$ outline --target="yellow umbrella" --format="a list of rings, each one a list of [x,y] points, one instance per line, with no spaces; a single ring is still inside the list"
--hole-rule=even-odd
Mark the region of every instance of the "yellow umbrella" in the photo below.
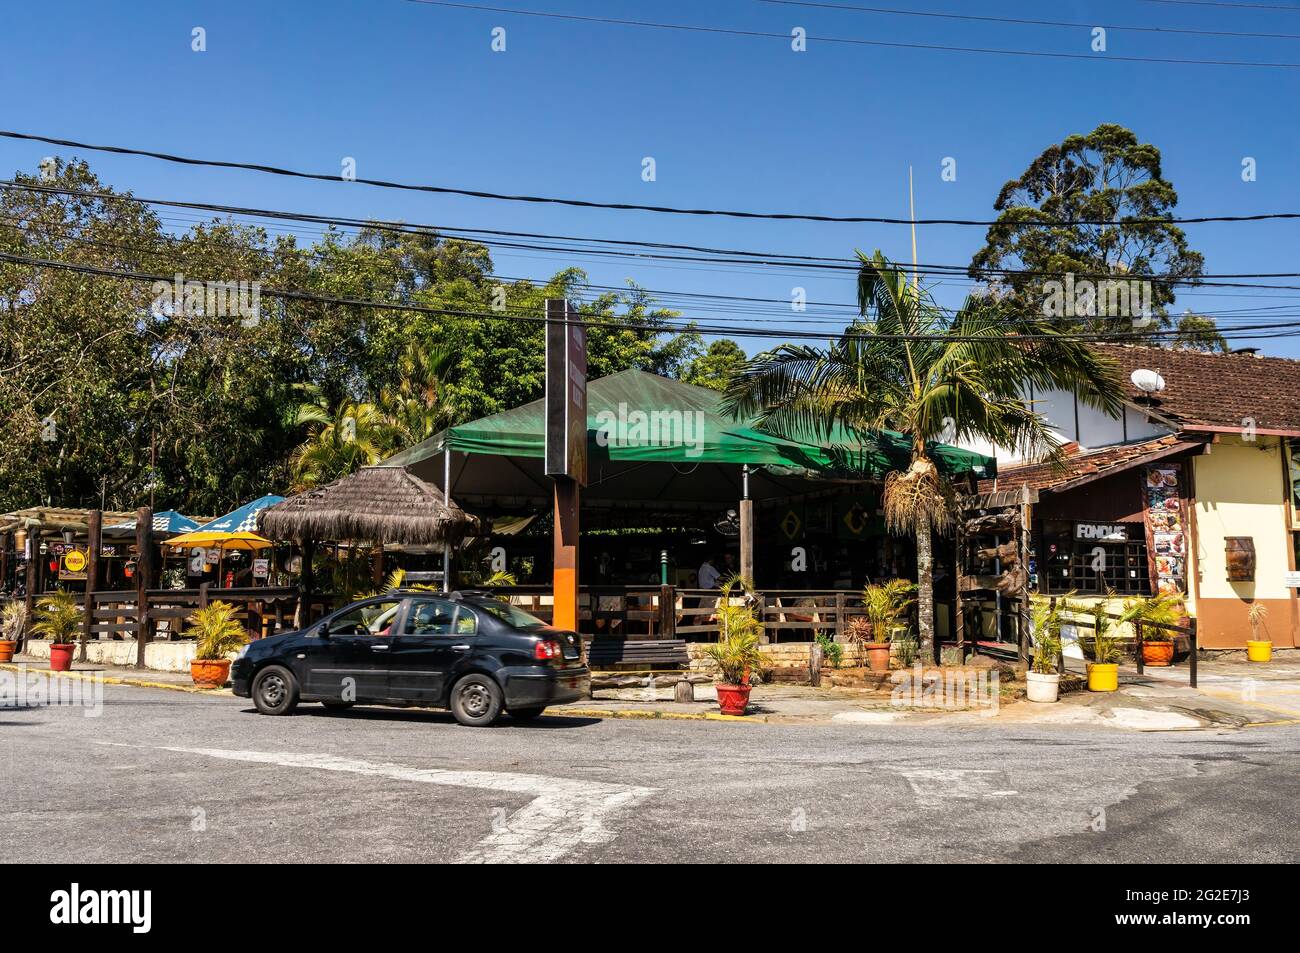
[[[163,545],[180,548],[218,548],[224,550],[258,550],[270,547],[274,544],[269,540],[254,533],[245,531],[231,532],[197,530],[166,540]]]

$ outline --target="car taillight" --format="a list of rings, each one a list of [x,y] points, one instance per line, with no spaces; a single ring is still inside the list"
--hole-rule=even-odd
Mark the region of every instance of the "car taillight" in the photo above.
[[[563,654],[561,645],[557,642],[552,640],[540,640],[535,644],[534,655],[535,659],[542,661],[549,661],[562,658]]]

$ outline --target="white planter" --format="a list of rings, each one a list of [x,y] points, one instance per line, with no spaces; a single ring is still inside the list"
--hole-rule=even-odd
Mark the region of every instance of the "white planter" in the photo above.
[[[1055,673],[1051,674],[1040,674],[1031,671],[1027,673],[1027,696],[1030,702],[1051,703],[1058,701],[1060,675]]]

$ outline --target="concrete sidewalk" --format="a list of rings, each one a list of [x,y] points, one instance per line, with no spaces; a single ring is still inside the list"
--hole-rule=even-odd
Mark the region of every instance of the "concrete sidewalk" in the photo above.
[[[997,722],[1157,731],[1244,728],[1300,723],[1300,651],[1279,652],[1269,664],[1257,664],[1230,657],[1200,662],[1198,689],[1188,687],[1186,666],[1147,669],[1141,677],[1131,669],[1121,672],[1119,692],[1066,691],[1057,704],[1034,704],[1023,699],[1023,682],[1002,679],[996,707],[947,710],[894,705],[890,693],[781,683],[755,686],[748,715],[739,718],[720,715],[713,685],[695,685],[695,702],[674,702],[672,679],[660,679],[655,686],[602,690],[591,700],[550,709],[552,713],[603,717],[797,724],[973,725]],[[216,695],[231,695],[229,689],[196,689],[189,674],[74,662],[72,677],[103,677],[106,683]],[[0,665],[0,669],[13,670],[20,663],[32,672],[48,671],[48,660],[16,655],[13,665]]]

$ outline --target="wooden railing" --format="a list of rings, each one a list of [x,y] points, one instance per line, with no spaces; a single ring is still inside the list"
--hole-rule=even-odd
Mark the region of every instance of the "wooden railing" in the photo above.
[[[644,639],[674,639],[711,640],[717,637],[717,611],[721,598],[717,590],[688,589],[671,586],[595,586],[579,588],[579,631],[583,636],[602,635]],[[863,614],[860,591],[779,589],[752,592],[767,640],[813,641],[819,633],[841,636],[850,617]],[[542,620],[550,622],[554,613],[551,588],[543,586],[498,587],[492,592]]]
[[[152,589],[145,592],[145,626],[142,634],[137,590],[99,591],[91,594],[93,608],[90,619],[85,620],[87,638],[94,640],[113,639],[148,641],[177,638],[187,625],[187,618],[197,610],[218,599],[236,606],[235,616],[252,638],[261,638],[292,627],[299,595],[297,588],[251,587],[223,589],[211,588],[205,585],[196,590]],[[312,601],[317,607],[325,597],[314,597]]]
[[[1138,674],[1144,674],[1144,665],[1142,647],[1148,629],[1156,629],[1168,632],[1175,643],[1175,660],[1178,652],[1180,636],[1185,640],[1189,673],[1189,687],[1197,688],[1197,620],[1192,616],[1187,627],[1151,622],[1133,622],[1134,638],[1118,637],[1123,654],[1133,656]],[[1071,613],[1070,618],[1063,620],[1063,626],[1072,626],[1078,629],[1096,629],[1091,613]],[[1064,652],[1057,656],[1056,665],[1059,673],[1065,673]],[[1105,617],[1113,622],[1121,619],[1118,614],[1106,612]],[[1055,604],[1057,598],[1051,597],[1051,604]]]

